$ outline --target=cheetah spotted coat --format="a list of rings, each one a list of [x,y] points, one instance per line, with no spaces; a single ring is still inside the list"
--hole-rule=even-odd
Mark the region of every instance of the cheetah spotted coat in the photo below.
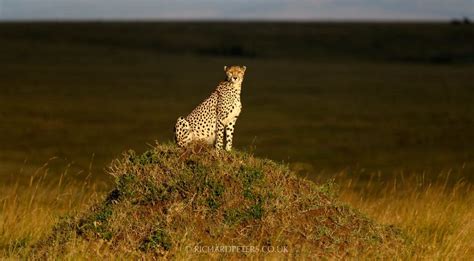
[[[218,150],[224,147],[227,151],[231,150],[235,123],[242,109],[240,98],[241,86],[246,68],[245,66],[225,66],[224,70],[226,74],[226,80],[220,83],[212,94],[192,111],[187,117],[179,117],[175,126],[175,140],[179,146],[184,147],[193,141],[202,140],[209,144],[213,144]]]

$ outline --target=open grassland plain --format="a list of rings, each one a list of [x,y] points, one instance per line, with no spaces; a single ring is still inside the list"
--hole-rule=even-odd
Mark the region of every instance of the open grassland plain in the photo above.
[[[0,254],[11,257],[26,256],[32,244],[49,233],[60,217],[83,211],[104,198],[113,185],[113,179],[103,171],[111,161],[130,148],[142,153],[156,141],[172,140],[172,128],[177,117],[186,113],[205,98],[223,77],[222,65],[243,64],[249,68],[242,90],[243,111],[236,128],[234,143],[238,150],[249,151],[258,156],[288,163],[295,172],[323,184],[334,177],[339,189],[338,198],[356,208],[379,224],[393,224],[404,232],[411,243],[395,257],[452,258],[468,259],[474,255],[473,226],[474,132],[474,30],[472,26],[457,26],[445,24],[382,24],[166,23],[55,23],[28,24],[4,23],[0,28]],[[82,249],[94,246],[79,246],[71,256],[80,256]],[[96,255],[112,255],[95,245]]]
[[[441,170],[465,168],[473,172],[474,120],[473,28],[469,26],[454,26],[446,24],[297,24],[140,23],[17,24],[0,24],[0,88],[0,154],[2,178],[18,172],[19,166],[33,170],[52,157],[57,157],[55,164],[85,170],[93,160],[94,177],[100,176],[105,165],[126,149],[144,150],[149,142],[172,140],[172,128],[177,117],[186,113],[206,98],[224,76],[223,64],[245,64],[249,68],[242,90],[243,111],[236,128],[235,147],[247,150],[254,149],[257,155],[293,163],[300,162],[305,169],[336,171],[346,168],[381,170],[387,175],[394,171],[433,171],[435,176]]]

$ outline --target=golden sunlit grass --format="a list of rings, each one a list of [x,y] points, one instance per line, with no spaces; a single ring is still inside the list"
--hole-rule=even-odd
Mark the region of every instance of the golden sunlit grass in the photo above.
[[[68,177],[68,168],[61,174],[59,178],[51,178],[57,173],[50,173],[47,162],[46,164],[33,173],[26,184],[21,179],[14,185],[10,186],[3,184],[0,190],[0,256],[9,256],[24,255],[27,250],[27,246],[41,238],[44,234],[48,232],[60,216],[73,213],[76,211],[81,210],[100,196],[104,188],[104,184],[96,183],[91,183],[88,176],[81,182]]]
[[[474,207],[474,191],[472,184],[460,180],[453,182],[450,178],[450,171],[439,175],[437,179],[430,181],[424,180],[423,175],[418,175],[414,173],[408,177],[400,176],[389,181],[378,180],[374,178],[368,181],[363,181],[349,177],[343,174],[337,178],[341,188],[340,198],[369,215],[380,223],[394,224],[403,230],[410,238],[412,245],[406,253],[401,253],[400,257],[404,258],[408,257],[412,258],[452,260],[469,260],[474,256]]]
[[[461,181],[451,184],[448,175],[442,175],[436,180],[428,182],[420,178],[405,178],[401,177],[390,181],[385,181],[374,178],[367,180],[342,173],[338,173],[335,180],[340,189],[338,198],[359,210],[378,223],[393,224],[402,230],[408,244],[392,256],[399,258],[447,259],[468,259],[474,255],[474,211],[471,207],[474,203],[473,187]],[[73,216],[90,209],[90,205],[105,196],[103,185],[90,183],[87,177],[83,182],[70,181],[66,170],[55,182],[48,178],[48,168],[47,164],[33,174],[29,184],[2,188],[0,196],[1,209],[0,216],[0,256],[9,257],[25,257],[30,255],[31,247],[39,240],[49,235],[61,216]],[[100,255],[107,257],[118,255],[123,257],[140,255],[140,252],[132,252],[125,246],[121,247],[113,246],[106,240],[95,241],[91,244],[81,239],[72,238],[64,258],[90,257]],[[174,257],[191,257],[200,254],[181,251],[176,251]],[[212,257],[222,257],[222,255],[205,255]],[[384,246],[380,251],[389,251]],[[183,234],[183,240],[190,237]],[[378,254],[385,256],[383,252]]]

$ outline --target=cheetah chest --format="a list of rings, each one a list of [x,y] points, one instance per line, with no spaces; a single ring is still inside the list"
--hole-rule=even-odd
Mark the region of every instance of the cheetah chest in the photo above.
[[[229,105],[230,107],[230,111],[227,116],[224,120],[223,123],[226,125],[230,123],[231,122],[235,121],[236,118],[240,115],[241,111],[241,104],[239,100],[236,101],[236,102],[231,105]]]

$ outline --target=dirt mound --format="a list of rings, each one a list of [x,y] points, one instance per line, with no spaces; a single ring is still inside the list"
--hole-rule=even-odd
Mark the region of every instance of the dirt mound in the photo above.
[[[291,257],[339,257],[367,255],[373,256],[380,252],[389,253],[388,249],[395,251],[404,244],[399,231],[390,226],[379,225],[352,208],[338,201],[335,197],[332,183],[318,185],[295,175],[285,166],[266,159],[260,159],[243,152],[218,152],[199,143],[184,150],[170,144],[159,144],[139,156],[131,150],[112,163],[109,171],[116,179],[116,186],[105,199],[83,213],[62,219],[54,228],[50,236],[38,244],[33,252],[33,256],[70,257],[80,252],[82,256],[114,256],[131,257],[135,256],[164,257],[195,257],[204,256],[219,257],[231,255],[237,257],[271,255],[285,255]]]

